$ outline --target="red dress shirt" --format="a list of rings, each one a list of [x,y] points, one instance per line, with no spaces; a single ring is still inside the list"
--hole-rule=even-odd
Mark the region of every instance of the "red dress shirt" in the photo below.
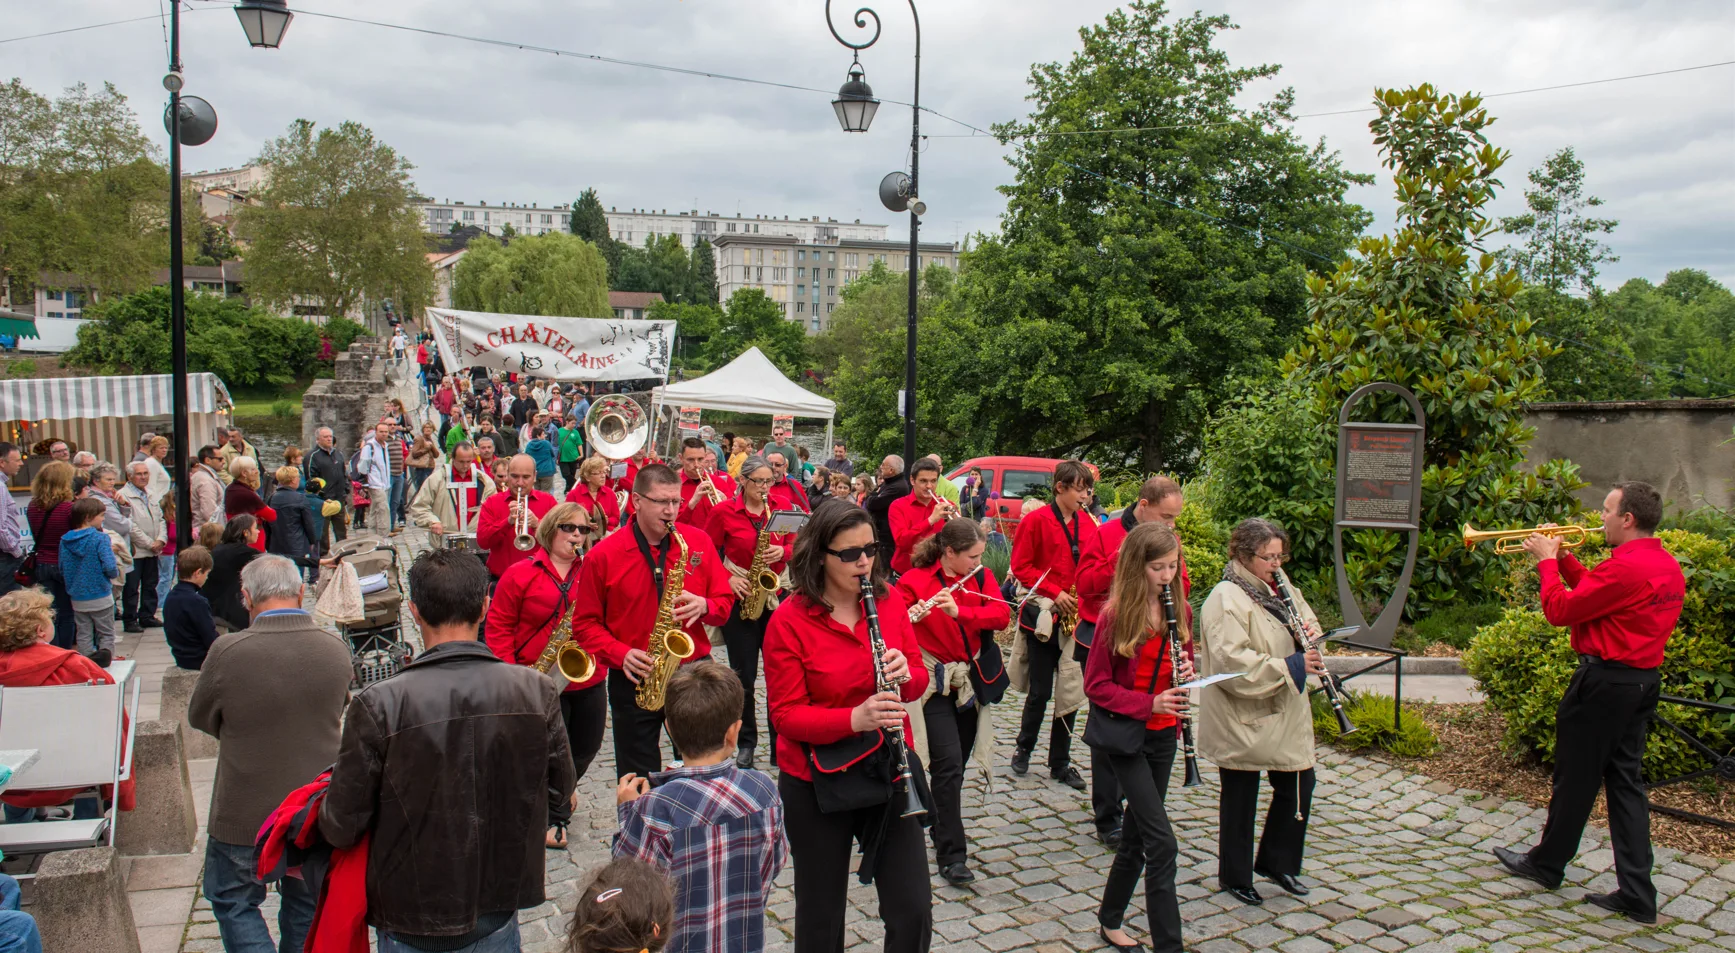
[[[977,634],[984,630],[999,631],[1010,623],[1010,607],[998,600],[999,584],[991,569],[984,566],[976,576],[952,594],[959,607],[956,620],[936,607],[921,620],[913,624],[920,647],[934,658],[947,663],[968,662],[975,658],[982,646]],[[897,586],[909,606],[932,597],[944,588],[957,583],[957,578],[946,574],[937,561],[933,566],[912,570],[901,575]],[[984,594],[992,594],[997,598],[988,598]]]
[[[1570,627],[1573,651],[1642,669],[1655,669],[1663,662],[1665,646],[1683,608],[1685,581],[1679,562],[1653,537],[1642,537],[1617,546],[1607,559],[1588,572],[1570,552],[1562,551],[1556,560],[1543,560],[1539,565],[1543,614],[1551,625]]]
[[[1050,505],[1024,516],[1018,525],[1011,557],[1010,570],[1015,579],[1026,587],[1036,586],[1039,594],[1051,599],[1071,589],[1075,583],[1076,568],[1067,536],[1069,530],[1077,536],[1081,561],[1086,543],[1098,534],[1098,525],[1080,509],[1072,515],[1069,529],[1063,529],[1056,515],[1055,507]],[[1046,570],[1047,574],[1038,587],[1037,582]]]
[[[720,552],[731,562],[745,570],[751,566],[757,546],[759,532],[772,513],[769,507],[756,516],[748,513],[744,499],[735,499],[713,509],[708,527],[708,533]],[[769,539],[774,552],[768,558],[767,568],[774,572],[781,572],[792,554],[795,534],[772,534]]]
[[[1151,631],[1134,658],[1127,658],[1114,651],[1112,636],[1105,625],[1093,641],[1085,666],[1085,693],[1091,704],[1129,717],[1144,718],[1148,729],[1157,730],[1173,726],[1177,720],[1172,714],[1153,714],[1152,709],[1154,697],[1174,686],[1172,660],[1167,650],[1167,634]],[[1160,654],[1162,660],[1153,689],[1151,675]]]
[[[799,510],[803,512],[811,512],[811,508],[804,488],[791,477],[786,477],[783,481],[772,486],[767,494],[776,510]]]
[[[496,580],[502,578],[507,570],[528,558],[530,553],[541,550],[540,543],[532,551],[520,551],[513,544],[516,530],[508,516],[513,493],[510,489],[488,496],[481,505],[477,526],[477,545],[488,552],[487,569]],[[557,498],[546,492],[533,490],[528,493],[531,514],[530,533],[534,538],[539,520],[558,503]]]
[[[486,643],[496,656],[511,664],[531,665],[540,657],[562,614],[573,613],[578,592],[577,576],[581,574],[581,564],[574,564],[567,580],[561,580],[547,553],[539,548],[511,567],[501,578],[490,601],[485,629]],[[590,687],[604,679],[606,668],[599,659],[594,677],[581,684],[562,681],[567,692]],[[563,601],[560,586],[563,581],[569,584]],[[550,677],[560,677],[551,670]]]
[[[566,496],[565,501],[577,504],[594,516],[595,507],[601,506],[605,523],[605,532],[623,525],[619,499],[615,491],[606,484],[593,495],[588,484],[579,481],[576,487]]]
[[[1108,598],[1121,547],[1126,537],[1137,523],[1129,506],[1120,518],[1101,525],[1089,540],[1081,543],[1081,555],[1077,578],[1080,601],[1080,618],[1096,624]],[[1183,551],[1179,555],[1179,570],[1182,602],[1190,598],[1190,583]]]
[[[661,594],[639,547],[631,524],[599,541],[587,554],[576,590],[573,631],[581,646],[612,668],[623,668],[626,654],[631,649],[646,650]],[[683,590],[703,596],[707,601],[706,611],[684,630],[694,640],[695,650],[689,662],[709,656],[710,645],[703,626],[724,624],[735,601],[726,572],[708,535],[678,523],[676,529],[689,547]],[[670,538],[665,573],[674,567],[680,546]]]
[[[835,743],[856,734],[850,726],[852,709],[877,692],[865,615],[851,630],[836,621],[824,606],[794,593],[774,611],[763,643],[768,709],[777,734],[779,771],[805,781],[813,780],[805,746]],[[876,601],[885,647],[901,651],[909,662],[910,680],[902,685],[900,694],[905,703],[919,700],[930,682],[903,598],[894,587]],[[907,739],[911,729],[906,715],[904,731]]]
[[[943,523],[930,523],[930,516],[940,503],[940,498],[936,495],[924,504],[913,491],[910,495],[894,500],[888,510],[888,520],[895,547],[891,562],[892,569],[900,574],[912,570],[912,554],[916,544],[937,532]]]
[[[698,479],[689,477],[682,471],[680,493],[682,502],[676,522],[694,527],[702,532],[707,529],[712,511],[718,504],[713,503],[710,495],[702,490],[703,482]],[[694,505],[688,505],[697,492],[700,500]],[[726,493],[722,485],[714,483],[718,490]],[[724,495],[724,503],[729,502],[729,497]]]

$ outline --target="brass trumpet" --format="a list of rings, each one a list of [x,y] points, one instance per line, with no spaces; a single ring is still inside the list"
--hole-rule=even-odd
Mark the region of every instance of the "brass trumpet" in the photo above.
[[[1477,530],[1467,523],[1463,528],[1463,538],[1467,549],[1472,549],[1482,542],[1493,541],[1495,554],[1512,555],[1523,552],[1523,541],[1530,536],[1539,535],[1559,538],[1561,547],[1571,549],[1582,545],[1591,533],[1603,533],[1602,528],[1577,525],[1567,525],[1548,527],[1535,527],[1507,530]]]
[[[514,502],[518,507],[518,515],[514,522],[514,536],[513,545],[518,551],[527,552],[536,548],[537,542],[532,531],[531,513],[529,503],[529,494],[524,491],[515,491]]]

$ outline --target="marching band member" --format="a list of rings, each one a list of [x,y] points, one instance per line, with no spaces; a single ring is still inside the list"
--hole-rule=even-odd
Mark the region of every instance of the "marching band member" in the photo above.
[[[754,768],[758,721],[754,690],[759,674],[759,658],[767,625],[778,602],[777,593],[769,596],[758,619],[743,619],[740,609],[756,583],[747,574],[753,564],[761,533],[773,512],[766,496],[773,482],[771,465],[761,457],[751,457],[741,466],[740,497],[713,509],[707,531],[724,558],[736,604],[721,628],[730,664],[746,690],[735,759],[741,768]],[[765,568],[783,577],[793,546],[793,537],[787,533],[769,536]],[[776,733],[771,729],[772,764],[776,764]]]
[[[1203,688],[1198,722],[1198,755],[1219,767],[1221,780],[1219,854],[1220,887],[1248,905],[1264,903],[1252,882],[1257,873],[1298,897],[1309,892],[1299,881],[1307,822],[1315,780],[1313,721],[1306,676],[1327,674],[1317,649],[1300,650],[1298,640],[1318,635],[1318,619],[1298,591],[1288,591],[1308,631],[1295,633],[1279,584],[1286,587],[1279,569],[1286,557],[1287,533],[1273,522],[1251,517],[1233,528],[1223,580],[1214,587],[1201,610],[1202,673],[1245,673]],[[1253,838],[1260,772],[1265,771],[1273,793],[1256,859]]]
[[[560,502],[552,494],[536,489],[535,459],[527,454],[518,454],[509,459],[505,487],[483,502],[477,527],[477,545],[489,553],[487,564],[493,585],[497,585],[507,569],[529,558],[531,550],[519,550],[514,543],[518,528],[527,525],[534,538],[536,524]],[[528,505],[529,520],[521,516]]]
[[[920,707],[914,709],[915,749],[929,769],[935,809],[931,833],[940,877],[956,886],[976,879],[967,862],[966,840],[961,813],[961,793],[967,764],[979,738],[986,738],[984,682],[1005,682],[994,634],[1010,623],[1010,608],[998,598],[999,581],[981,561],[986,542],[982,529],[971,519],[952,519],[915,547],[912,569],[900,576],[897,587],[915,614],[914,625],[924,667],[933,675]],[[929,599],[938,599],[930,609],[921,607]]]
[[[1082,544],[1078,582],[1080,623],[1074,634],[1074,655],[1082,664],[1086,660],[1100,614],[1108,598],[1123,541],[1136,525],[1159,522],[1173,530],[1184,504],[1181,485],[1166,476],[1152,476],[1141,487],[1135,504],[1124,509],[1119,519],[1101,525],[1097,533]],[[1091,749],[1091,788],[1094,819],[1098,838],[1109,847],[1118,847],[1122,818],[1121,793],[1105,754]],[[1183,553],[1179,549],[1179,602],[1187,603],[1190,595],[1190,582]]]
[[[932,933],[931,890],[919,818],[901,816],[898,799],[865,807],[822,810],[819,792],[850,779],[848,770],[824,778],[825,788],[816,787],[813,761],[836,743],[886,746],[885,729],[908,729],[904,704],[924,696],[929,673],[907,661],[920,651],[902,598],[884,585],[871,517],[860,507],[829,500],[822,503],[798,535],[791,563],[792,595],[778,607],[765,636],[765,666],[769,707],[778,735],[781,796],[795,870],[795,949],[801,953],[842,951],[853,843],[873,848],[875,883],[888,953],[928,951]],[[872,575],[885,653],[877,666],[872,657],[860,579]],[[888,682],[902,682],[900,691],[879,692],[876,676],[881,667]]]
[[[1159,520],[1136,527],[1121,541],[1110,593],[1089,651],[1085,680],[1094,720],[1107,712],[1132,725],[1131,750],[1099,749],[1127,798],[1126,820],[1098,911],[1102,939],[1116,950],[1143,950],[1123,929],[1124,915],[1143,870],[1146,894],[1146,911],[1154,952],[1177,953],[1182,950],[1182,933],[1176,885],[1178,845],[1164,806],[1177,747],[1178,715],[1188,710],[1188,692],[1175,686],[1193,676],[1189,660],[1172,658],[1162,594],[1179,574],[1179,545],[1173,532]],[[1188,631],[1185,600],[1178,600],[1180,631]]]
[[[676,521],[703,531],[707,528],[713,508],[729,501],[724,493],[723,486],[707,476],[702,467],[706,451],[702,440],[696,437],[682,439],[680,486],[681,506]]]
[[[626,529],[607,536],[591,550],[579,576],[573,631],[581,646],[611,670],[607,682],[618,778],[630,773],[646,778],[661,769],[660,735],[664,713],[639,708],[636,698],[637,686],[654,668],[647,647],[669,572],[680,554],[670,534],[678,531],[688,551],[681,594],[673,603],[673,617],[693,642],[694,651],[684,664],[708,657],[711,649],[703,626],[722,624],[729,616],[734,598],[715,548],[706,533],[675,521],[683,506],[679,477],[664,464],[648,464],[640,470],[633,491],[635,514]]]
[[[409,520],[437,537],[469,527],[473,530],[477,527],[480,507],[496,490],[493,480],[476,462],[474,446],[466,440],[454,445],[450,466],[436,467],[417,493],[408,510]],[[459,492],[453,485],[471,483],[476,485],[465,490],[462,504],[457,499]]]
[[[770,492],[770,498],[775,509],[782,510],[798,510],[811,513],[811,507],[801,482],[790,475],[791,463],[788,457],[780,450],[768,450],[764,455],[772,468],[775,481]]]
[[[1055,698],[1057,715],[1051,722],[1048,761],[1051,777],[1081,791],[1087,786],[1078,769],[1070,763],[1070,742],[1077,709],[1083,705],[1082,671],[1065,647],[1071,633],[1053,634],[1062,615],[1076,609],[1076,570],[1084,542],[1097,532],[1097,523],[1080,511],[1095,481],[1090,469],[1080,462],[1068,459],[1055,466],[1053,502],[1024,516],[1019,524],[1009,567],[1022,593],[1035,592],[1023,611],[1034,623],[1021,618],[1010,667],[1015,688],[1024,679],[1028,687],[1010,766],[1016,775],[1026,774],[1050,698]]]
[[[544,653],[550,637],[563,619],[570,619],[582,555],[589,531],[588,514],[574,503],[560,503],[551,508],[534,528],[540,547],[510,567],[502,576],[489,603],[484,636],[490,651],[507,663],[533,666]],[[581,683],[568,682],[551,670],[548,674],[564,686],[559,700],[577,778],[581,780],[601,746],[606,718],[605,666],[598,664],[592,677]],[[553,850],[566,847],[565,829],[571,817],[569,812],[552,816],[546,845]]]
[[[598,455],[591,455],[578,466],[574,488],[566,495],[566,502],[574,503],[584,508],[591,521],[593,535],[604,535],[623,525],[618,495],[608,486],[609,461]]]
[[[952,516],[958,515],[956,509],[935,492],[940,476],[940,465],[931,459],[922,457],[911,469],[911,493],[892,502],[888,510],[888,520],[894,543],[891,567],[895,573],[909,572],[912,565],[912,552],[918,543],[934,534]]]

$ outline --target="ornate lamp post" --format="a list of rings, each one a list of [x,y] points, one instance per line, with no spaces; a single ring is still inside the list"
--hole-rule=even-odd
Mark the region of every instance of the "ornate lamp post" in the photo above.
[[[919,247],[918,242],[919,218],[926,206],[918,199],[917,183],[919,151],[920,23],[914,0],[908,0],[915,27],[914,79],[912,102],[912,134],[909,156],[910,170],[907,177],[900,172],[891,173],[881,183],[879,196],[890,211],[909,211],[908,307],[904,399],[904,457],[906,468],[914,464],[916,449],[916,349]],[[875,11],[866,7],[858,8],[852,22],[859,30],[873,30],[864,42],[852,42],[841,36],[832,20],[830,0],[826,2],[827,24],[837,41],[857,54],[833,107],[844,132],[866,132],[880,105],[865,79],[865,73],[859,61],[859,51],[871,47],[881,36],[881,20]]]

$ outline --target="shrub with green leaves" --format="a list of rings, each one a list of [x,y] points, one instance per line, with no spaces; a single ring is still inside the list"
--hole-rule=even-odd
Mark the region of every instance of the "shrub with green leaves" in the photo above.
[[[1438,742],[1430,726],[1407,705],[1399,727],[1393,729],[1395,699],[1376,693],[1345,690],[1343,694],[1345,713],[1357,730],[1350,735],[1339,735],[1336,717],[1323,691],[1312,695],[1312,713],[1316,740],[1350,750],[1377,748],[1402,757],[1427,757],[1437,750]]]
[[[1538,607],[1539,578],[1533,566],[1520,562],[1501,587],[1510,604],[1499,621],[1478,631],[1463,658],[1466,669],[1477,680],[1488,701],[1506,720],[1504,743],[1514,753],[1532,755],[1545,763],[1553,762],[1556,708],[1578,663],[1566,629],[1549,626]],[[1729,704],[1735,697],[1735,543],[1677,530],[1659,532],[1664,547],[1681,562],[1687,585],[1681,618],[1666,647],[1660,671],[1663,694]],[[1653,723],[1644,758],[1645,777],[1658,780],[1706,768],[1705,760],[1674,732]],[[1735,716],[1665,702],[1660,704],[1657,712],[1722,752],[1735,745]],[[1576,555],[1589,569],[1606,557],[1606,551],[1586,545]]]

